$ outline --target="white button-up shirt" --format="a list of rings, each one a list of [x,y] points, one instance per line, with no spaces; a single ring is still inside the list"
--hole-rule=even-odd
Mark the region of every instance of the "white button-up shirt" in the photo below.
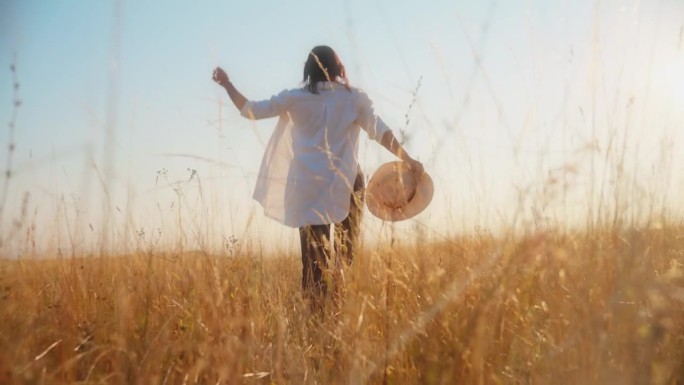
[[[286,90],[265,101],[247,101],[241,112],[242,116],[252,119],[260,119],[278,116],[278,123],[267,145],[258,176],[253,197],[262,205],[265,215],[291,227],[300,227],[308,225],[337,223],[345,219],[349,214],[351,194],[358,170],[358,146],[360,129],[364,129],[370,138],[379,142],[389,128],[374,112],[372,103],[367,94],[356,88],[346,89],[343,85],[333,82],[319,83],[319,94],[313,94],[305,89]]]

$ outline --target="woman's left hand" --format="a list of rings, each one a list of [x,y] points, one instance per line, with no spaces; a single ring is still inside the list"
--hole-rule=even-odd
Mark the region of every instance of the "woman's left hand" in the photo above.
[[[212,79],[220,85],[223,86],[227,85],[229,82],[229,78],[225,71],[221,68],[220,67],[216,67],[213,72],[213,74]]]

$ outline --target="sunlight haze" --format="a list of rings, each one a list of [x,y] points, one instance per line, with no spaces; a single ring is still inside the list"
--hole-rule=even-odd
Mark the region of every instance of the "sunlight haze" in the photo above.
[[[303,62],[314,44],[333,46],[346,66],[351,84],[367,90],[379,114],[433,177],[436,191],[430,207],[414,219],[391,226],[365,212],[364,240],[371,243],[392,233],[420,231],[433,238],[460,232],[495,231],[503,227],[585,223],[587,216],[604,220],[613,211],[632,212],[639,221],[638,208],[666,209],[673,216],[682,215],[684,92],[684,3],[678,0],[644,1],[388,1],[293,2],[265,1],[187,3],[172,1],[47,2],[8,0],[0,6],[0,112],[5,130],[0,137],[0,159],[8,191],[1,220],[5,255],[95,253],[104,248],[123,253],[139,248],[171,246],[183,243],[183,248],[221,250],[236,244],[289,252],[298,248],[295,231],[267,219],[251,196],[264,147],[276,120],[252,122],[241,117],[223,90],[211,81],[212,69],[219,64],[246,98],[260,100],[301,83]],[[393,156],[363,135],[359,162],[366,177]],[[12,65],[16,65],[19,101],[12,144],[6,131],[15,106]],[[667,200],[653,196],[653,191],[666,192]]]

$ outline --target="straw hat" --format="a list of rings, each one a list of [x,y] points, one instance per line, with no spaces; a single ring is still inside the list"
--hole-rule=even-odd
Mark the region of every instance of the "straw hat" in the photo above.
[[[373,175],[369,182],[366,194],[367,205],[371,213],[381,219],[389,221],[401,221],[417,215],[427,207],[433,197],[434,187],[431,177],[425,172],[417,181],[405,162],[397,161],[383,164]]]

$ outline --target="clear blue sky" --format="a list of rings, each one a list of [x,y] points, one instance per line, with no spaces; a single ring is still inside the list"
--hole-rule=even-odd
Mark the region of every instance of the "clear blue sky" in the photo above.
[[[8,235],[11,219],[22,218],[23,227],[36,223],[35,235],[46,248],[92,248],[104,239],[129,245],[164,243],[183,238],[193,247],[216,243],[233,234],[245,242],[263,242],[259,234],[292,242],[292,232],[269,222],[249,197],[264,145],[275,122],[252,123],[241,119],[224,94],[210,81],[211,69],[220,64],[247,97],[258,100],[299,84],[303,62],[310,47],[324,43],[335,48],[347,66],[351,83],[368,90],[383,118],[395,128],[407,131],[409,151],[424,162],[435,178],[438,190],[431,208],[412,222],[399,226],[407,231],[417,224],[438,235],[449,229],[493,228],[522,208],[526,216],[553,216],[573,205],[586,208],[593,143],[604,153],[626,136],[635,177],[670,162],[670,177],[652,176],[651,185],[659,183],[676,192],[683,176],[675,161],[682,148],[677,129],[682,126],[684,95],[674,88],[684,88],[682,42],[684,4],[680,1],[464,1],[262,1],[189,3],[176,1],[82,1],[56,2],[5,0],[0,6],[0,115],[8,121],[13,103],[9,65],[16,61],[21,101],[15,139],[16,149],[3,230]],[[572,188],[563,190],[563,200],[542,191],[545,179],[567,165],[582,177],[563,175]],[[618,156],[598,153],[594,158],[596,186],[608,185]],[[390,156],[371,144],[362,147],[361,159],[367,175]],[[0,161],[6,164],[8,138],[5,130],[0,137]],[[661,156],[663,137],[670,144],[671,158]],[[378,232],[379,222],[367,216],[369,233]],[[30,193],[26,215],[20,214],[24,193]],[[27,245],[14,236],[16,249]],[[200,177],[187,181],[191,169]],[[405,122],[420,78],[420,87]],[[522,199],[519,191],[530,190]]]

